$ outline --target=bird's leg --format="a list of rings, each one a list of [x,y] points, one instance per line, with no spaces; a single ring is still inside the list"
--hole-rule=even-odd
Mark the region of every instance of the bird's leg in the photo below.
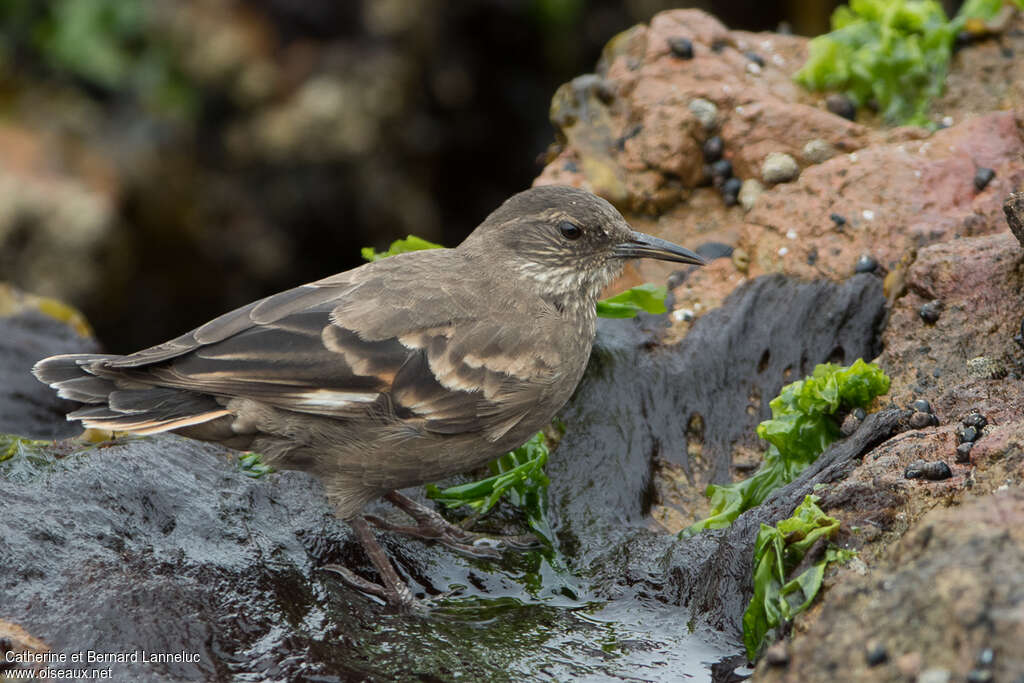
[[[406,609],[411,609],[419,604],[407,585],[398,575],[386,553],[376,540],[365,519],[356,515],[349,523],[369,558],[380,574],[383,585],[372,582],[357,575],[346,567],[336,564],[323,565],[321,569],[338,574],[344,582],[353,588],[382,599],[390,606]]]
[[[411,499],[397,491],[392,491],[384,495],[387,500],[407,513],[418,522],[418,526],[403,526],[395,525],[375,516],[368,516],[367,520],[379,528],[427,540],[435,540],[454,549],[474,556],[494,558],[499,557],[503,546],[524,549],[535,546],[538,542],[535,536],[528,534],[513,536],[492,536],[468,531],[459,526],[450,523],[435,511]]]

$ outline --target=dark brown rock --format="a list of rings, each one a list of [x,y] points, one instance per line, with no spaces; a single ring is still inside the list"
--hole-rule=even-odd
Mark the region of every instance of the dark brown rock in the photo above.
[[[1020,192],[1012,192],[1006,199],[1003,205],[1003,209],[1006,219],[1011,231],[1015,236],[1023,248],[1024,246],[1024,193]]]

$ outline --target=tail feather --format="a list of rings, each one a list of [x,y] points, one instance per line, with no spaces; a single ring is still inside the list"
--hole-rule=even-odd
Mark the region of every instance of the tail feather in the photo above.
[[[63,383],[91,375],[83,369],[83,364],[114,359],[118,357],[114,355],[92,354],[66,354],[48,357],[36,363],[32,370],[33,374],[42,382],[54,388],[59,390]]]
[[[132,372],[130,376],[104,364],[121,357],[113,355],[87,354],[73,354],[50,357],[39,361],[32,369],[36,377],[56,390],[59,396],[88,405],[67,415],[68,420],[80,420],[86,427],[149,434],[195,426],[231,414],[212,396],[180,389],[150,385],[141,380],[138,372]]]

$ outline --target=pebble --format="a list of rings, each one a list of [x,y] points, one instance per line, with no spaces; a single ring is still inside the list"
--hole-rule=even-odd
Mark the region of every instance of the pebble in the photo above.
[[[739,202],[745,211],[750,211],[756,203],[758,198],[763,194],[765,188],[761,182],[754,178],[749,178],[744,180],[740,189],[738,197]]]
[[[1020,330],[1020,333],[1014,337],[1014,341],[1024,350],[1024,318],[1022,318]]]
[[[904,472],[904,477],[908,479],[921,478],[934,481],[947,479],[952,477],[952,472],[948,465],[942,461],[929,462],[922,460],[918,460],[908,465]]]
[[[1023,248],[1024,246],[1024,192],[1011,192],[1005,199],[1003,203],[1003,210],[1006,221],[1011,231]],[[1024,337],[1024,321],[1022,321],[1022,337]]]
[[[1000,379],[1006,377],[1008,371],[999,360],[985,356],[978,356],[967,361],[967,367],[969,374],[980,379]]]
[[[761,67],[765,67],[765,61],[760,55],[753,51],[746,51],[744,54],[747,59]]]
[[[919,315],[924,322],[930,324],[935,324],[939,319],[943,305],[940,300],[933,300],[922,305],[919,310]]]
[[[973,442],[965,442],[958,445],[956,449],[956,453],[955,462],[959,464],[966,464],[970,462],[970,453],[973,446]]]
[[[712,261],[721,258],[730,258],[734,250],[733,246],[722,242],[712,241],[702,243],[694,250],[707,261]]]
[[[762,165],[762,179],[765,184],[773,184],[791,181],[798,177],[800,172],[800,168],[794,158],[786,153],[772,152],[766,157]]]
[[[876,259],[874,259],[870,254],[863,254],[858,259],[855,265],[855,273],[871,273],[876,271],[879,265]]]
[[[711,47],[712,51],[716,53],[721,53],[725,48],[729,46],[728,40],[720,38],[713,41]]]
[[[840,432],[843,437],[847,437],[855,433],[862,421],[858,419],[851,413],[845,417],[840,427]]]
[[[838,229],[840,230],[846,225],[847,221],[845,217],[837,213],[830,213],[830,218]]]
[[[722,158],[722,154],[724,150],[724,143],[721,137],[716,135],[707,139],[703,146],[703,154],[705,162],[710,163],[716,162]]]
[[[711,170],[712,176],[716,184],[724,183],[724,181],[732,177],[733,173],[733,168],[731,162],[726,159],[721,159],[711,164]]]
[[[866,418],[867,414],[865,409],[859,407],[853,410],[853,414],[858,420],[862,421]]]
[[[670,37],[667,41],[672,54],[676,57],[681,59],[688,60],[693,58],[694,54],[692,41],[684,37],[677,36],[675,37]]]
[[[995,177],[995,171],[990,168],[982,167],[977,169],[974,178],[974,186],[979,192],[984,190],[987,186]]]
[[[926,427],[933,426],[938,422],[934,415],[926,412],[914,412],[909,419],[909,424],[912,429],[922,429]]]
[[[777,667],[784,667],[788,665],[790,660],[789,653],[787,652],[786,643],[780,641],[765,649],[763,656],[764,661],[770,666]]]
[[[911,404],[911,408],[916,411],[923,413],[933,413],[932,409],[928,401],[924,399],[915,399]]]
[[[856,106],[850,98],[841,94],[831,94],[826,100],[826,108],[832,113],[852,121],[856,118]]]
[[[974,443],[980,437],[979,431],[976,427],[968,426],[958,431],[958,436],[961,443]]]
[[[916,683],[950,683],[952,676],[951,672],[945,669],[939,668],[930,668],[921,672],[916,679]]]
[[[985,416],[977,412],[972,412],[962,419],[961,423],[967,426],[974,427],[980,430],[984,428],[988,424],[987,419]]]
[[[989,683],[994,680],[992,672],[986,669],[974,669],[968,672],[966,679],[967,683]]]
[[[802,156],[808,163],[817,164],[826,161],[836,155],[836,150],[834,146],[826,140],[820,139],[814,139],[805,144],[802,150]]]
[[[750,257],[748,252],[742,248],[736,248],[733,253],[732,260],[734,267],[741,273],[745,274],[748,272],[750,264]]]
[[[722,185],[721,189],[721,193],[724,201],[727,206],[735,206],[738,202],[738,196],[742,186],[742,182],[739,178],[731,177],[726,180]]]
[[[718,125],[718,107],[712,102],[702,98],[697,98],[690,101],[688,108],[701,123],[705,130],[712,130]]]
[[[865,655],[868,666],[873,667],[885,663],[888,659],[888,653],[884,645],[878,643],[868,644]]]

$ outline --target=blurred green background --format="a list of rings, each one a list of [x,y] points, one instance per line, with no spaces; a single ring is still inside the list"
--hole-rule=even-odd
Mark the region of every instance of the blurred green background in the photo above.
[[[0,9],[0,278],[35,293],[56,296],[83,309],[108,351],[126,352],[165,340],[254,298],[358,265],[361,246],[381,247],[410,233],[453,246],[504,198],[532,183],[554,134],[546,115],[556,86],[594,67],[603,44],[615,34],[663,9],[686,5],[658,0],[479,0],[468,2],[421,0],[2,0]],[[834,1],[693,2],[733,28],[775,31],[780,25],[809,36],[826,31]]]

